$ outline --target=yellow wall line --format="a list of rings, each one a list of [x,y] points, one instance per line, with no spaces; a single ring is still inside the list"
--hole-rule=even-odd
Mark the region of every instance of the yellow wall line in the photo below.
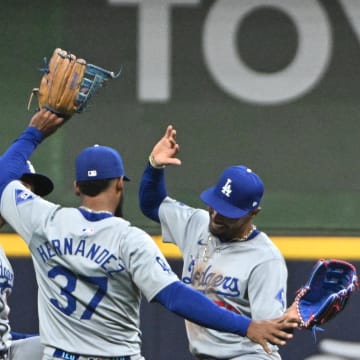
[[[315,236],[299,237],[273,236],[272,239],[278,247],[286,259],[293,260],[316,260],[320,258],[333,258],[353,260],[360,260],[360,237],[323,237]],[[29,251],[24,241],[17,234],[0,234],[0,243],[9,257],[29,256]],[[163,244],[161,240],[161,236],[153,236],[154,240],[167,258],[177,259],[182,257],[180,252],[176,246],[172,244]]]

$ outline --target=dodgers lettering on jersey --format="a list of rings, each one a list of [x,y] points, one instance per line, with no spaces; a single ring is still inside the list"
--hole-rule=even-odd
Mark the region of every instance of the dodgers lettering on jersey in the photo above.
[[[47,241],[36,248],[43,262],[45,263],[49,260],[57,256],[77,256],[88,259],[94,262],[98,265],[110,276],[118,272],[124,271],[125,268],[118,256],[112,253],[107,249],[101,245],[94,243],[87,244],[86,238],[74,243],[73,238],[65,238],[63,239],[55,239]]]
[[[12,290],[14,282],[14,273],[11,265],[8,259],[5,254],[4,250],[0,247],[0,292],[4,294],[4,291],[8,289]]]
[[[187,284],[191,284],[196,289],[204,292],[208,289],[212,289],[216,294],[232,297],[237,297],[240,295],[239,284],[239,279],[235,277],[229,276],[225,276],[214,271],[212,265],[205,266],[205,270],[202,270],[196,267],[196,262],[193,258],[188,268],[190,272],[190,276],[183,276],[182,281]]]
[[[11,294],[14,283],[14,273],[11,265],[2,247],[0,247],[0,299],[1,305],[0,318],[0,322],[5,321],[8,325],[10,309],[8,305],[8,296]],[[11,344],[9,332],[6,332],[2,334],[1,333],[0,350],[4,350],[5,348],[9,348],[10,344]]]
[[[13,287],[14,275],[12,271],[12,270],[2,263],[0,265],[0,284],[1,292],[5,289]]]

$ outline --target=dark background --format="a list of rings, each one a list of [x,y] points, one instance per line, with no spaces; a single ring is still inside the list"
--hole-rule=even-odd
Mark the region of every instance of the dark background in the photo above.
[[[188,346],[183,319],[168,311],[160,305],[143,301],[141,309],[141,327],[143,334],[143,354],[147,360],[189,360],[193,359],[188,350]],[[340,315],[323,326],[324,332],[318,332],[316,342],[310,330],[295,330],[295,337],[285,346],[280,349],[283,360],[304,360],[309,356],[320,353],[318,346],[323,339],[334,339],[348,341],[359,341],[359,327],[360,317],[359,313],[360,299],[359,294],[353,294],[347,306]],[[36,300],[37,287],[33,272],[31,259],[27,258],[11,258],[11,262],[14,268],[16,276],[14,290],[10,298],[11,316],[12,327],[15,331],[32,333],[38,331],[38,324]],[[305,283],[315,261],[287,261],[289,273],[288,304],[293,301],[295,293],[299,286]],[[168,262],[180,277],[182,261],[173,259]],[[353,262],[354,265],[360,268],[360,262]]]

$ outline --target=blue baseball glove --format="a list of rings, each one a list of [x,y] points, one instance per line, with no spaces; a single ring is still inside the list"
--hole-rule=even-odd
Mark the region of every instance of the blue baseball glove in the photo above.
[[[325,323],[333,318],[344,309],[349,299],[351,293],[358,289],[358,277],[354,265],[345,261],[332,259],[328,260],[320,259],[314,266],[309,279],[307,283],[297,291],[295,299],[298,315],[300,319],[300,327],[308,329],[313,329],[320,325]]]
[[[34,88],[29,101],[28,108],[30,107],[31,101],[34,94],[37,95],[40,109],[44,107],[60,116],[68,118],[72,116],[75,112],[80,114],[85,109],[89,101],[97,90],[103,86],[106,81],[118,77],[120,73],[116,74],[93,64],[88,64],[84,59],[78,58],[73,54],[56,47],[49,61],[44,58],[45,66],[41,70],[43,73],[39,88]]]

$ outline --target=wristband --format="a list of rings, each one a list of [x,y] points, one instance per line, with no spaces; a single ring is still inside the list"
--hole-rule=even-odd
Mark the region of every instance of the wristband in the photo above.
[[[166,165],[158,165],[155,161],[153,154],[150,154],[149,159],[148,159],[151,166],[156,169],[162,169],[166,167]]]

